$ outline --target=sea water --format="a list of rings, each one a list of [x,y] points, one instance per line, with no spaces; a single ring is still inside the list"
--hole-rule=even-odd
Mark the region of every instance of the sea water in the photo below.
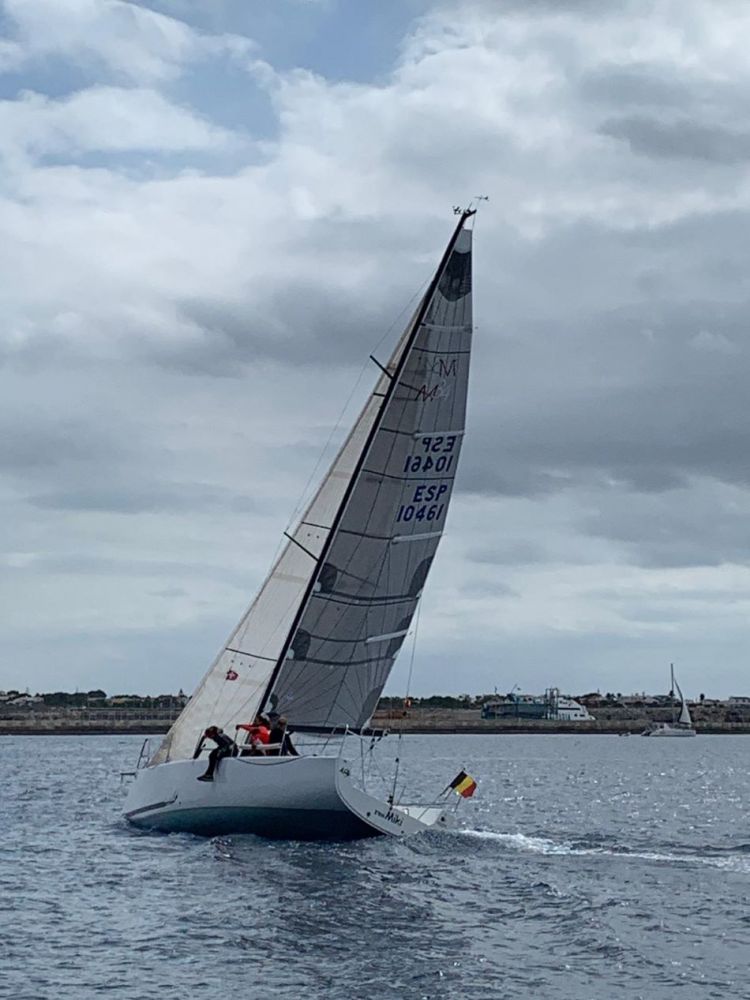
[[[475,798],[459,804],[459,829],[405,840],[382,838],[343,844],[282,843],[241,836],[213,839],[137,832],[123,823],[120,771],[133,769],[141,740],[135,737],[0,737],[0,996],[23,1000],[83,1000],[104,996],[128,1000],[216,998],[362,1000],[396,998],[552,998],[562,1000],[749,998],[750,994],[750,738],[725,736],[654,740],[600,736],[406,736],[398,749],[407,798],[440,791],[462,766],[480,782]]]

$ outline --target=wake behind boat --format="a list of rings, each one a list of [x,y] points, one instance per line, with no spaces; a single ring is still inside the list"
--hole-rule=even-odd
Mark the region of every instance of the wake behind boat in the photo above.
[[[463,437],[472,331],[471,231],[466,225],[475,213],[467,209],[461,215],[432,281],[380,377],[355,424],[256,597],[155,753],[144,752],[127,795],[125,816],[134,826],[206,834],[250,832],[268,836],[319,839],[415,833],[447,823],[447,796],[472,794],[476,783],[463,771],[431,801],[414,805],[399,797],[395,775],[391,789],[380,798],[367,791],[367,768],[381,735],[367,728],[410,625],[444,529]],[[289,732],[308,740],[299,755],[288,755],[284,740],[273,750],[235,747],[227,737],[262,714],[286,722]],[[225,741],[206,773],[201,736]],[[353,739],[357,742],[356,768],[346,753]]]

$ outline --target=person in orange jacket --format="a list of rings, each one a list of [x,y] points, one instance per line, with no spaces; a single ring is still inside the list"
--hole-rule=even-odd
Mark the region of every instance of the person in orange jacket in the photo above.
[[[247,732],[246,742],[241,752],[241,756],[250,755],[263,755],[265,746],[269,744],[270,740],[270,729],[268,723],[268,719],[263,715],[258,715],[253,723],[239,724],[235,727],[239,731],[241,730]]]

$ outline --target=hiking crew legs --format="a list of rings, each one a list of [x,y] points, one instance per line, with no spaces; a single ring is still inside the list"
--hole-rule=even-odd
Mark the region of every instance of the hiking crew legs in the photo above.
[[[232,752],[229,748],[221,747],[216,747],[215,749],[211,750],[208,756],[208,765],[205,773],[205,777],[213,777],[218,764],[221,759],[232,756]]]

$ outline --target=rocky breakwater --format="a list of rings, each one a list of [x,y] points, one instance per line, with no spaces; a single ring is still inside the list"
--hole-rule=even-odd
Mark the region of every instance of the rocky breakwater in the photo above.
[[[143,734],[157,734],[166,732],[180,710],[108,709],[70,708],[59,707],[39,710],[7,709],[0,711],[0,735],[69,735],[122,733]]]

